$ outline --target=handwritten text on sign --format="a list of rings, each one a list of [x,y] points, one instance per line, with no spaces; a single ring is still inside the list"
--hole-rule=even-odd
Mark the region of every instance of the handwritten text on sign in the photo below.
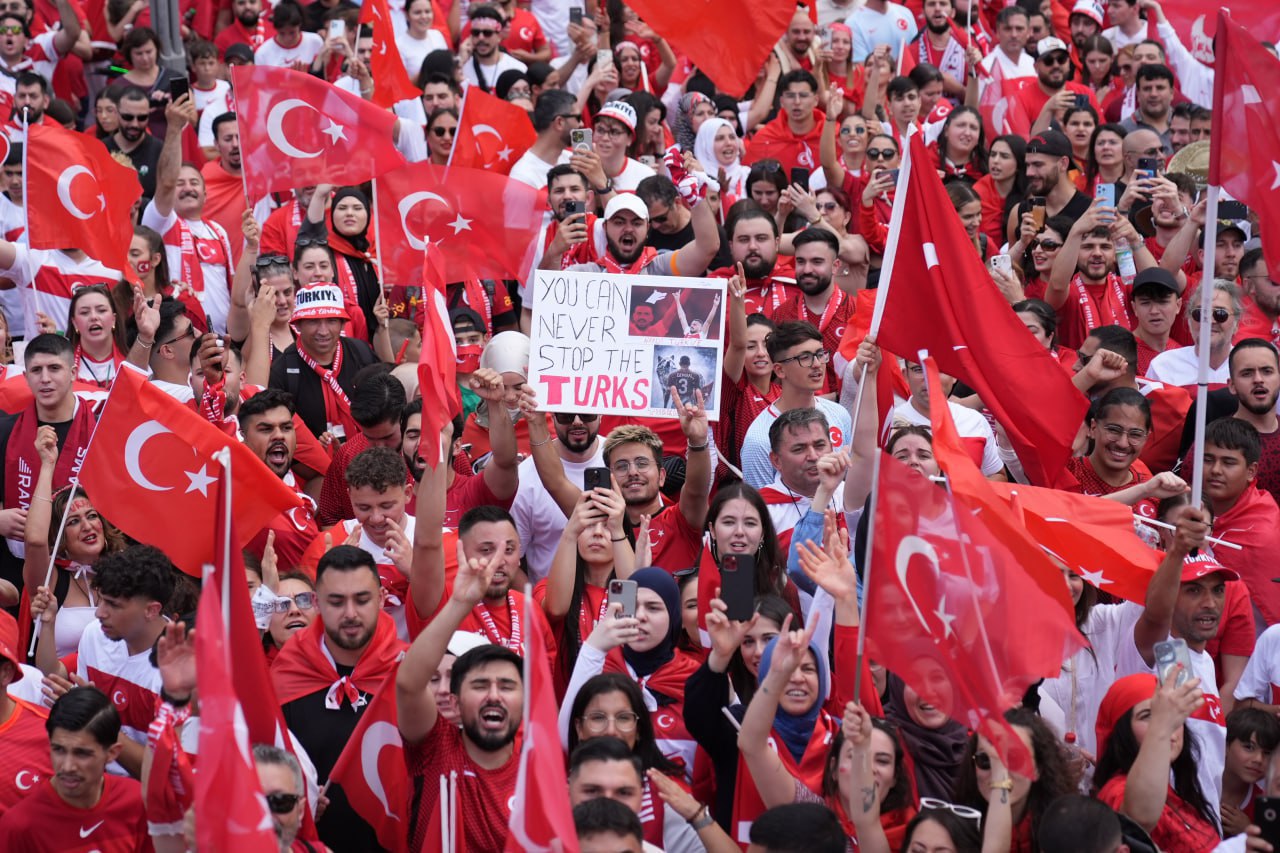
[[[691,402],[701,391],[709,418],[716,421],[723,354],[725,281],[717,280],[562,271],[537,271],[532,292],[530,381],[546,411],[675,418],[675,399]]]

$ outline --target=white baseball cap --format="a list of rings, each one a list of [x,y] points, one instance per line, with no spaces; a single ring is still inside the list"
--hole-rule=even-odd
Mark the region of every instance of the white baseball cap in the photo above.
[[[1102,6],[1095,0],[1077,0],[1071,10],[1071,14],[1081,14],[1093,20],[1100,26],[1104,24]]]
[[[625,101],[607,101],[596,114],[595,119],[608,118],[618,121],[627,127],[630,132],[634,135],[637,124],[637,116],[634,108]]]
[[[1049,36],[1040,40],[1037,44],[1036,53],[1037,57],[1043,57],[1050,53],[1058,51],[1069,52],[1066,43],[1057,37]]]
[[[620,212],[628,210],[646,221],[650,218],[647,206],[636,194],[628,192],[619,192],[614,195],[607,205],[604,212],[604,219],[607,221]]]
[[[350,319],[341,288],[336,284],[329,282],[319,282],[298,288],[295,297],[295,307],[292,317],[293,321],[317,319]]]

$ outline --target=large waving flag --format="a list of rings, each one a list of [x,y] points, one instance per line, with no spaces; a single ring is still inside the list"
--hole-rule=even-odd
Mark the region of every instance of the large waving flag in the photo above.
[[[373,36],[373,45],[370,70],[374,85],[372,102],[386,109],[401,101],[418,97],[422,92],[414,86],[404,65],[395,38],[395,32],[387,0],[364,0],[359,17],[359,24],[372,24]]]
[[[458,383],[456,345],[445,299],[446,284],[443,273],[441,252],[433,248],[423,255],[423,325],[418,372],[420,392],[423,401],[422,430],[423,441],[434,445],[421,445],[419,452],[422,459],[434,469],[441,460],[441,452],[448,454],[447,447],[442,452],[438,448],[442,427],[463,410]]]
[[[537,137],[528,113],[523,109],[476,87],[470,87],[464,96],[456,140],[451,152],[450,165],[486,170],[507,175],[513,166],[535,142]]]

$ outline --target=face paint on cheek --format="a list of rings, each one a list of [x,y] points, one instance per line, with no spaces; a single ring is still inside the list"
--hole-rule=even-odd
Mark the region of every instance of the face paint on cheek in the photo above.
[[[137,261],[135,268],[139,274],[144,275],[151,271],[152,267],[152,263],[148,260]]]

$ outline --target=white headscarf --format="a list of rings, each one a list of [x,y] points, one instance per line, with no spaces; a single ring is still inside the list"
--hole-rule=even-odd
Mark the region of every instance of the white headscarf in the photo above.
[[[694,146],[694,155],[704,168],[709,177],[716,177],[721,166],[714,151],[714,139],[722,127],[734,128],[727,120],[719,117],[710,117],[703,122],[697,133]],[[749,167],[742,165],[739,155],[731,164],[723,166],[729,184],[721,190],[741,198],[746,196],[745,184],[749,171]]]

